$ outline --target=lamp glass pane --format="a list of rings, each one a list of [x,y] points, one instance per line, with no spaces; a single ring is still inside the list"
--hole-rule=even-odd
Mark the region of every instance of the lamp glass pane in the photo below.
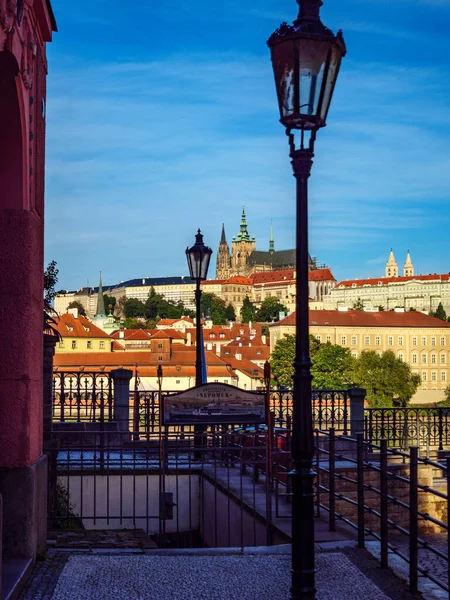
[[[294,96],[295,84],[294,76],[295,72],[296,51],[295,43],[291,38],[285,41],[277,44],[272,48],[272,59],[276,88],[281,118],[289,116],[295,112],[295,108],[294,104],[295,100]]]
[[[205,251],[206,250],[203,254],[201,264],[201,278],[202,280],[206,280],[208,271],[211,254],[212,253],[210,249],[206,247]]]
[[[297,43],[298,47],[299,75],[299,115],[316,116],[318,111],[318,103],[321,96],[321,92],[330,43],[308,39],[299,39]]]
[[[330,63],[324,84],[324,93],[321,107],[320,108],[321,116],[325,122],[327,116],[339,70],[342,59],[342,52],[338,46],[334,45],[331,50]]]

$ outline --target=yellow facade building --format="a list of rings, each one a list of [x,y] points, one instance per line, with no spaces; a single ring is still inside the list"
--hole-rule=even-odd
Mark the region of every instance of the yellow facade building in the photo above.
[[[349,349],[353,356],[357,357],[363,350],[373,350],[381,353],[387,350],[393,351],[396,356],[410,365],[413,372],[421,376],[421,388],[412,400],[416,403],[434,402],[444,399],[443,391],[450,382],[450,323],[443,321],[419,312],[382,311],[378,312],[321,310],[310,310],[309,314],[310,334],[315,336],[320,342],[336,344]],[[272,352],[278,340],[288,334],[295,335],[295,312],[283,320],[270,327],[270,347]]]

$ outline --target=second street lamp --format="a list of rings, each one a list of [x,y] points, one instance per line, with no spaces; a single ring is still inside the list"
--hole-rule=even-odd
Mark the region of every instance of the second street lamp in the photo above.
[[[195,245],[186,249],[186,253],[191,279],[196,281],[196,289],[195,293],[196,307],[196,386],[202,385],[203,381],[202,373],[204,366],[202,356],[202,347],[201,314],[201,281],[206,280],[212,251],[210,247],[204,246],[202,233],[198,228]]]
[[[296,181],[296,342],[293,383],[293,426],[291,448],[294,468],[292,474],[292,577],[291,600],[316,598],[314,543],[314,473],[312,469],[314,450],[311,387],[311,362],[309,354],[309,324],[308,319],[309,301],[308,278],[309,265],[308,242],[308,180],[313,162],[316,133],[319,128],[324,127],[341,62],[347,52],[341,31],[336,36],[320,21],[320,9],[323,0],[297,0],[300,7],[299,15],[292,26],[283,22],[268,40],[272,61],[281,120],[289,139],[291,163]],[[300,137],[296,144],[295,133]]]

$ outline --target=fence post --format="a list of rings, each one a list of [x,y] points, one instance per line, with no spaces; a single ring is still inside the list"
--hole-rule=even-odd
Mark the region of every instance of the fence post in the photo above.
[[[329,531],[335,531],[335,457],[335,431],[332,427],[329,431],[329,482],[328,486],[329,490]]]
[[[357,433],[357,491],[358,513],[358,548],[365,548],[365,515],[364,482],[364,433]]]
[[[130,381],[133,375],[132,370],[122,369],[116,369],[111,371],[111,376],[114,382],[114,397],[113,401],[114,405],[114,421],[117,423],[118,431],[123,432],[129,432],[130,390]]]
[[[381,564],[382,568],[388,568],[388,486],[387,463],[387,439],[381,439],[380,442],[380,526],[381,548]]]
[[[350,402],[350,433],[353,438],[358,434],[364,433],[364,404],[366,393],[365,389],[353,387],[348,390],[348,394]]]
[[[410,478],[409,501],[410,524],[409,547],[409,580],[411,593],[416,593],[418,590],[418,447],[410,447]]]

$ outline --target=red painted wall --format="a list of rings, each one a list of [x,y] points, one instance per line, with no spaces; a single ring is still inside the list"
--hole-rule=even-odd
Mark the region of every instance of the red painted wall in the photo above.
[[[19,25],[14,1],[0,0],[0,95],[0,345],[0,467],[17,467],[30,465],[42,454],[43,358],[43,269],[45,115],[41,109],[46,99],[45,83],[47,71],[45,43],[51,40],[52,23],[47,0],[36,0],[32,3],[25,2],[22,20]]]

